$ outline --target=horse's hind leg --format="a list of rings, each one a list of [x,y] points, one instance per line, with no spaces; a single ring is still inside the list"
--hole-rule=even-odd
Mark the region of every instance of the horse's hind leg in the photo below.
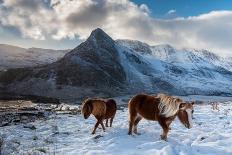
[[[108,119],[106,119],[106,121],[105,126],[108,127]]]
[[[136,119],[135,119],[133,131],[135,134],[138,134],[137,130],[137,126],[140,121],[141,121],[142,117],[138,116],[137,117]]]
[[[113,124],[114,115],[111,119],[110,117],[110,127],[112,127],[112,122]]]
[[[132,115],[130,115],[129,126],[129,128],[128,135],[132,135],[132,131],[135,121],[136,116]]]
[[[105,132],[105,128],[102,120],[100,123],[104,132]]]
[[[129,124],[129,128],[128,135],[132,135],[132,134],[133,120],[132,122],[130,119]]]

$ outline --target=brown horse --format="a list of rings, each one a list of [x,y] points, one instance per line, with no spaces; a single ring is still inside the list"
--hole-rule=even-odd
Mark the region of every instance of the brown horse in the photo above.
[[[128,104],[129,114],[129,130],[128,134],[131,135],[132,133],[132,128],[135,134],[139,134],[137,132],[137,126],[139,122],[142,118],[144,118],[148,120],[158,121],[161,126],[163,129],[163,134],[161,135],[161,139],[166,140],[167,140],[167,135],[170,129],[170,127],[169,127],[171,123],[175,118],[177,115],[181,123],[187,128],[191,128],[192,126],[193,103],[189,104],[178,98],[177,98],[163,94],[159,94],[158,96],[152,96],[144,94],[140,94],[135,96],[130,100]]]
[[[97,120],[97,121],[94,128],[92,132],[92,134],[95,134],[97,127],[98,127],[100,123],[104,132],[105,130],[105,126],[104,128],[103,120],[107,119],[106,120],[106,127],[108,127],[108,119],[110,119],[110,127],[112,127],[112,123],[115,115],[116,114],[117,106],[115,100],[111,99],[107,100],[107,101],[100,99],[86,99],[82,104],[82,114],[83,114],[85,119],[86,119],[92,114],[94,115]]]

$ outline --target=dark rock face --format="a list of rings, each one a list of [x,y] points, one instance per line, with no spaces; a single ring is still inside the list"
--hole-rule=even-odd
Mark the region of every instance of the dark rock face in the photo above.
[[[83,43],[79,46],[74,49],[63,58],[59,61],[54,64],[56,64],[55,68],[57,72],[57,83],[63,85],[68,85],[70,84],[75,86],[79,86],[100,87],[104,85],[106,86],[109,85],[113,87],[122,85],[126,81],[126,76],[122,66],[121,66],[119,57],[117,49],[115,48],[115,44],[113,40],[104,32],[100,29],[95,29],[91,34],[87,41]]]

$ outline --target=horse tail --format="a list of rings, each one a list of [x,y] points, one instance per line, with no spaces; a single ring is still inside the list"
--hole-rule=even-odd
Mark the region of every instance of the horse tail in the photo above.
[[[138,101],[139,97],[139,95],[134,96],[132,99],[129,100],[128,104],[129,116],[129,120],[132,121],[133,121],[137,114],[137,107],[139,103]]]
[[[117,108],[117,104],[115,100],[114,99],[110,99],[106,101],[108,102],[106,103],[110,103],[114,108]]]

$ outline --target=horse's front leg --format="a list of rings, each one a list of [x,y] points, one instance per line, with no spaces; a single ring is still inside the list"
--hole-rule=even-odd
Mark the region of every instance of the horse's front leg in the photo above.
[[[167,141],[167,136],[169,131],[169,127],[170,123],[165,122],[167,121],[162,121],[160,120],[158,121],[161,126],[163,130],[163,132],[161,136],[160,134],[161,139]]]
[[[98,119],[97,121],[92,132],[92,134],[95,134],[96,130],[99,125],[99,124],[100,123]]]
[[[168,127],[169,130],[171,130],[170,124],[171,124],[173,120],[169,120],[167,121],[166,122],[166,123]]]
[[[105,132],[105,128],[103,122],[103,120],[101,120],[100,123],[104,132]]]

